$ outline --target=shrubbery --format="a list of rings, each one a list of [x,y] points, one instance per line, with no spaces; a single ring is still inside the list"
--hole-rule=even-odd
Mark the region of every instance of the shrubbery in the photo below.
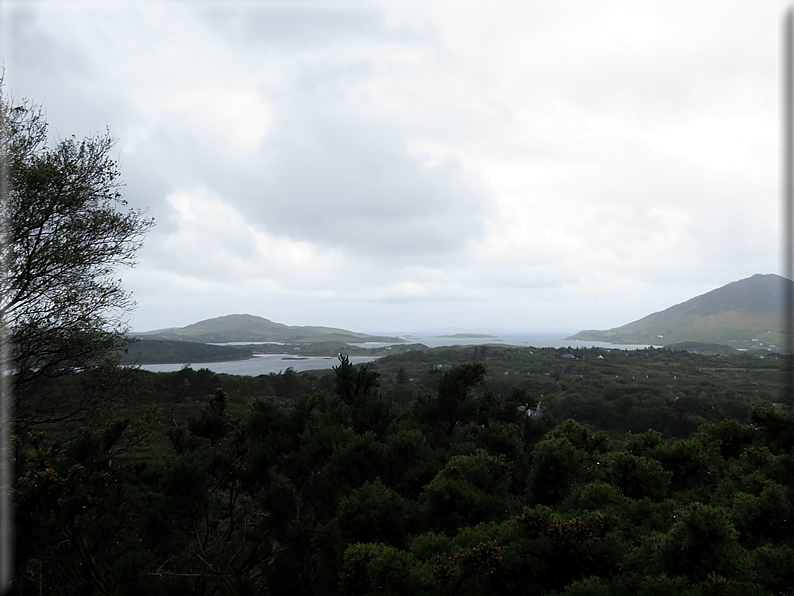
[[[534,396],[522,390],[500,397],[479,387],[485,370],[479,362],[438,374],[438,392],[425,394],[403,412],[380,393],[377,373],[367,366],[355,368],[342,359],[332,391],[295,396],[288,406],[275,397],[256,401],[236,416],[229,411],[226,392],[218,390],[189,423],[171,431],[172,454],[146,464],[116,452],[135,423],[119,420],[58,440],[47,430],[16,438],[17,564],[14,593],[203,594],[418,594],[781,594],[794,582],[794,492],[791,485],[794,418],[770,409],[753,409],[747,424],[733,421],[703,424],[687,439],[666,439],[657,431],[626,435],[621,443],[572,419],[556,423],[546,415],[529,416],[517,406],[537,404]]]

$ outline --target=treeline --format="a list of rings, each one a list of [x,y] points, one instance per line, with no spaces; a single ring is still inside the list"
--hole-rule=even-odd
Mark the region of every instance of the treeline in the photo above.
[[[120,355],[120,362],[125,365],[167,363],[179,362],[183,363],[204,362],[217,362],[247,359],[253,357],[253,349],[249,347],[235,346],[219,346],[187,341],[142,339],[130,342],[126,344]]]
[[[194,341],[153,339],[147,337],[125,341],[123,348],[119,350],[120,362],[125,365],[142,364],[176,363],[183,364],[206,363],[250,359],[255,353],[288,354],[304,356],[336,357],[341,353],[352,355],[381,356],[428,348],[421,344],[399,344],[384,348],[369,348],[352,345],[343,341],[326,341],[271,343],[252,343],[247,346],[214,345]]]
[[[545,411],[557,419],[573,419],[619,438],[629,432],[642,432],[649,429],[660,431],[667,438],[686,438],[703,424],[728,419],[747,421],[753,405],[771,407],[782,402],[792,403],[791,396],[785,395],[786,385],[780,369],[791,360],[777,354],[705,355],[667,349],[615,350],[600,348],[522,348],[479,346],[453,349],[438,349],[391,356],[378,360],[373,367],[383,374],[385,392],[400,403],[410,404],[417,390],[432,391],[441,374],[452,366],[474,361],[488,364],[487,387],[501,397],[508,396],[514,387],[520,387],[538,396]]]
[[[264,374],[256,376],[245,376],[214,372],[206,368],[195,369],[190,366],[186,366],[178,371],[157,373],[141,370],[134,371],[136,379],[133,399],[138,403],[193,403],[210,401],[218,387],[223,387],[233,403],[248,404],[257,399],[272,398],[289,405],[290,401],[304,394],[315,393],[325,390],[330,391],[334,383],[334,375],[328,371],[297,373],[292,367],[287,367],[283,372]]]
[[[773,409],[753,408],[746,423],[729,420],[701,425],[688,439],[666,439],[657,431],[628,434],[617,443],[605,433],[573,420],[559,421],[537,409],[538,397],[520,386],[502,394],[484,389],[485,362],[470,362],[437,372],[433,391],[420,391],[404,409],[383,393],[377,371],[341,360],[328,390],[301,394],[292,399],[267,397],[233,409],[227,390],[218,389],[190,420],[168,430],[170,453],[143,460],[134,438],[147,436],[135,420],[120,420],[66,434],[38,430],[16,437],[17,572],[13,593],[88,594],[499,594],[512,593],[586,595],[657,594],[782,594],[794,584],[794,418]]]
[[[728,356],[702,355],[664,349],[627,351],[602,349],[517,348],[479,346],[462,348],[439,348],[394,355],[379,359],[370,366],[381,375],[381,391],[403,409],[410,409],[417,393],[434,391],[442,375],[452,367],[471,362],[481,362],[487,366],[487,373],[482,382],[482,390],[494,392],[499,399],[507,397],[515,387],[528,391],[540,400],[542,410],[556,419],[572,419],[604,431],[617,440],[628,432],[659,431],[666,438],[686,438],[703,424],[730,419],[746,422],[752,406],[775,407],[787,401],[781,368],[789,361],[777,354]],[[213,373],[207,369],[186,368],[170,373],[150,373],[140,370],[134,383],[137,402],[166,403],[178,398],[192,402],[209,400],[217,387],[224,387],[232,401],[243,404],[265,397],[290,400],[302,394],[332,390],[335,375],[330,371],[309,371],[298,373],[289,368],[282,374],[265,374],[253,377]]]

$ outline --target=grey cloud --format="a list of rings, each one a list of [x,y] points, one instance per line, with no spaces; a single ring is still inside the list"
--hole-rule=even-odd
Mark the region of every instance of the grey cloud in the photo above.
[[[275,122],[257,155],[230,153],[187,120],[163,115],[133,151],[124,152],[125,133],[133,137],[144,118],[126,100],[123,89],[107,88],[107,73],[96,72],[100,64],[81,54],[75,40],[60,40],[41,31],[34,14],[19,13],[20,27],[15,33],[14,77],[34,100],[43,101],[53,95],[51,123],[62,134],[90,135],[107,123],[121,139],[120,148],[126,196],[134,207],[147,208],[158,220],[157,236],[169,232],[175,224],[165,199],[169,190],[205,186],[216,192],[267,232],[331,248],[398,259],[442,260],[481,234],[486,200],[466,183],[460,165],[452,160],[430,167],[423,156],[409,153],[406,146],[412,131],[397,122],[387,121],[367,99],[363,87],[373,76],[374,63],[365,58],[344,57],[334,51],[295,58],[313,47],[370,46],[381,43],[427,43],[426,35],[405,27],[390,27],[378,10],[323,10],[318,7],[302,10],[255,10],[239,13],[218,8],[204,13],[215,36],[221,25],[226,34],[268,59],[268,46],[281,59],[297,60],[287,79],[270,92]]]
[[[467,182],[459,164],[451,160],[429,167],[425,156],[411,153],[406,147],[411,135],[417,133],[401,123],[380,116],[377,109],[362,90],[371,74],[372,65],[362,60],[336,63],[332,58],[306,63],[293,73],[291,81],[270,92],[274,123],[256,154],[224,154],[178,121],[162,122],[156,133],[163,159],[174,162],[167,168],[176,184],[200,171],[208,186],[269,233],[332,248],[399,259],[423,257],[432,259],[461,247],[481,234],[487,199]]]
[[[39,20],[41,16],[41,9],[35,4],[14,3],[3,10],[3,57],[10,72],[28,75],[31,80],[52,83],[55,77],[63,81],[76,75],[85,74],[88,69],[87,59],[75,48],[71,48],[60,40],[49,36],[42,32],[39,26]],[[25,94],[29,93],[26,87]]]
[[[86,55],[75,41],[67,36],[60,38],[49,35],[41,24],[43,8],[36,9],[25,6],[12,8],[7,14],[8,22],[4,24],[4,32],[3,57],[7,69],[6,92],[11,92],[16,100],[27,99],[43,106],[50,124],[51,136],[67,137],[73,135],[84,136],[99,132],[109,125],[108,115],[114,114],[114,119],[123,106],[123,100],[114,96],[114,90],[108,88],[95,71],[91,57]]]
[[[103,133],[107,130],[119,140],[113,155],[119,160],[122,177],[126,184],[123,194],[133,207],[162,213],[158,203],[165,195],[168,185],[159,174],[159,169],[143,154],[132,156],[124,152],[126,136],[139,124],[139,116],[130,105],[123,90],[116,88],[104,72],[98,71],[97,66],[73,37],[52,37],[40,23],[44,9],[33,3],[23,5],[19,3],[5,13],[4,30],[9,33],[4,41],[3,50],[6,68],[5,92],[13,95],[15,101],[27,100],[42,107],[49,125],[49,136],[51,144],[69,136],[85,137]],[[74,3],[76,11],[81,3]]]
[[[259,51],[267,47],[278,48],[278,53],[303,53],[314,48],[364,43],[368,45],[382,43],[387,40],[392,42],[409,43],[423,42],[436,34],[432,28],[419,30],[406,25],[387,25],[383,10],[375,4],[358,3],[346,6],[335,3],[312,2],[308,3],[259,2],[255,4],[248,3],[237,9],[234,4],[218,4],[207,8],[200,13],[215,31],[225,36],[228,41],[251,50]]]
[[[275,123],[262,147],[258,163],[233,164],[213,181],[242,210],[269,232],[330,247],[399,259],[435,259],[461,247],[481,233],[486,200],[466,183],[460,165],[452,160],[430,168],[423,157],[407,151],[408,136],[418,132],[379,116],[377,108],[368,101],[362,87],[373,75],[375,66],[363,53],[361,58],[346,57],[338,48],[367,47],[370,52],[387,43],[405,46],[433,43],[435,31],[387,25],[379,9],[357,6],[354,10],[326,9],[315,3],[301,9],[274,8],[264,3],[265,8],[243,14],[223,10],[210,15],[237,44],[246,44],[266,61],[274,49],[279,58],[289,53],[295,64],[288,83],[271,97]],[[314,48],[329,48],[328,55],[312,53]]]
[[[481,220],[484,213],[484,198],[468,188],[459,165],[452,160],[429,168],[422,156],[409,153],[401,130],[378,121],[371,113],[355,113],[349,107],[316,97],[306,107],[283,106],[264,148],[262,168],[248,184],[248,203],[240,207],[252,215],[270,231],[326,245],[345,247],[350,250],[402,255],[416,255],[456,249],[481,232]]]

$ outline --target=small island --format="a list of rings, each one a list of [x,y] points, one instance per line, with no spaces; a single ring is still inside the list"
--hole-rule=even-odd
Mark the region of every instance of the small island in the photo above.
[[[433,338],[444,338],[465,339],[488,338],[496,338],[496,336],[488,335],[484,334],[480,334],[460,333],[461,334],[441,335],[437,336],[433,336]]]

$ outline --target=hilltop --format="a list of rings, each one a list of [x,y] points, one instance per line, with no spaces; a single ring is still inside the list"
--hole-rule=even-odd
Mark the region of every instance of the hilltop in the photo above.
[[[147,339],[179,340],[203,343],[256,342],[285,342],[308,343],[347,342],[364,342],[383,341],[396,343],[406,341],[401,338],[374,336],[337,328],[317,326],[290,326],[274,322],[262,317],[245,314],[231,314],[194,323],[185,327],[146,332],[138,335]]]
[[[773,274],[756,274],[749,278],[730,283],[707,293],[620,327],[607,330],[585,330],[565,339],[631,344],[650,344],[664,346],[686,342],[697,342],[719,344],[737,348],[751,349],[755,348],[778,349],[784,344],[783,328],[784,298],[786,286],[794,283],[786,278]]]

